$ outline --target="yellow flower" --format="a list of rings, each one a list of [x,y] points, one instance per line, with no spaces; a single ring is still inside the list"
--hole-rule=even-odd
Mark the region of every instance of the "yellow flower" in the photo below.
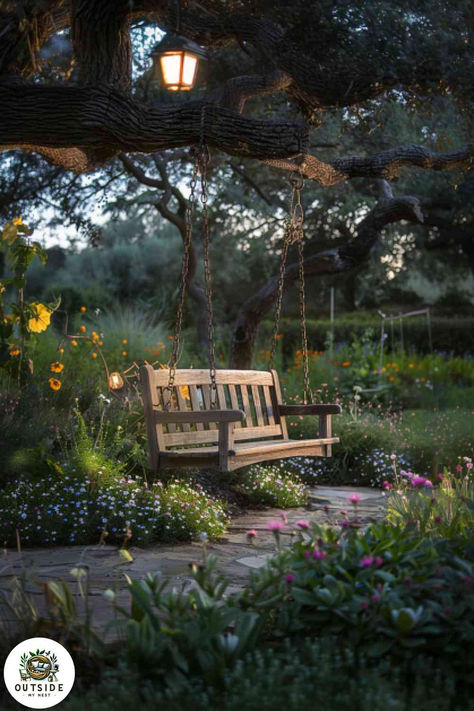
[[[59,348],[59,353],[62,354],[64,353],[64,348]]]
[[[99,335],[96,331],[92,331],[91,334],[92,339],[95,343],[96,342],[99,340]]]
[[[77,341],[76,340],[72,340],[71,343],[71,344],[73,347],[77,347],[78,345]]]
[[[55,378],[49,378],[49,380],[48,380],[50,388],[54,390],[54,391],[58,391],[61,387],[61,381]]]
[[[20,217],[13,219],[12,223],[14,226],[18,226],[22,224],[22,218]]]
[[[180,386],[180,392],[184,399],[189,400],[190,400],[189,389],[189,387],[185,385],[186,386]]]
[[[80,309],[81,312],[84,313],[88,310],[87,309],[85,306],[81,306]]]
[[[4,293],[6,289],[5,285],[1,282],[0,283],[0,294]]]
[[[79,330],[81,331],[79,332],[85,333],[87,329],[86,330],[86,326],[82,325],[81,325]]]
[[[64,365],[58,361],[51,363],[50,368],[51,372],[56,373],[60,373],[64,369]]]
[[[18,356],[20,353],[20,349],[16,347],[12,347],[12,345],[10,348],[9,355],[12,357]]]
[[[97,359],[97,357],[98,357],[96,352],[94,352],[91,354],[93,359]]]
[[[127,345],[128,344],[128,340],[127,339],[123,339],[122,342],[123,345]]]
[[[28,323],[28,327],[30,331],[37,333],[41,332],[46,330],[50,324],[50,322],[52,311],[44,305],[40,303],[33,303],[32,306],[37,314],[34,317],[29,319]]]
[[[103,346],[103,342],[99,340],[98,343],[99,346]]]

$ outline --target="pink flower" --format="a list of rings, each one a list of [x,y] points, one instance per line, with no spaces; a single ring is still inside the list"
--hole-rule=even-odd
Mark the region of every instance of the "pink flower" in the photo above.
[[[344,519],[344,520],[341,521],[341,525],[342,527],[346,527],[350,525],[349,521],[348,521]]]
[[[438,473],[438,479],[441,481],[445,480],[444,479],[444,477],[442,473]]]
[[[388,481],[384,481],[383,484],[383,488],[389,491],[393,489],[393,483],[392,483]]]
[[[370,555],[366,555],[365,557],[364,555],[360,561],[360,566],[361,568],[365,568],[369,567],[373,565],[375,561],[374,557]]]
[[[466,468],[468,469],[472,469],[474,465],[473,464],[471,461],[468,461],[466,464]]]
[[[296,524],[299,528],[304,530],[308,529],[310,525],[308,521],[306,520],[299,520],[301,521],[297,521]]]
[[[390,456],[390,458],[393,462],[396,458],[396,454],[392,453]]]
[[[276,520],[272,521],[270,521],[267,526],[267,530],[278,532],[282,531],[284,528],[284,523],[280,521]]]
[[[314,550],[313,554],[313,558],[321,560],[325,558],[327,555],[325,551]]]
[[[379,567],[383,565],[384,561],[382,557],[381,556],[377,556],[375,559],[375,564]]]
[[[285,512],[280,512],[280,516],[282,520],[285,524],[288,522],[288,518]]]
[[[456,464],[456,471],[460,472],[462,471],[462,467],[459,463],[457,466]]]
[[[424,477],[420,476],[413,476],[412,481],[412,485],[416,487],[421,487],[423,486],[432,487],[432,482]]]
[[[361,499],[359,495],[356,493],[354,493],[349,496],[349,501],[355,506],[357,506],[359,503]]]
[[[310,550],[306,549],[304,552],[304,557],[308,559],[309,558],[311,554]]]
[[[285,578],[287,584],[291,585],[294,581],[294,575],[290,574],[287,574]]]
[[[257,531],[254,529],[249,529],[246,534],[247,538],[251,540],[257,537]]]
[[[377,603],[381,600],[381,595],[378,593],[374,593],[371,598],[372,602]]]

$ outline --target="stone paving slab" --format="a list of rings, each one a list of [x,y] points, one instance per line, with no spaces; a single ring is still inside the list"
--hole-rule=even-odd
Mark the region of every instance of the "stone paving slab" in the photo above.
[[[9,550],[0,561],[0,591],[9,594],[15,577],[22,575],[28,580],[26,587],[40,610],[44,609],[41,582],[66,580],[74,590],[78,587],[70,570],[79,566],[87,566],[89,571],[90,596],[93,602],[95,626],[101,627],[114,616],[111,605],[103,596],[104,589],[113,588],[117,593],[121,602],[127,606],[126,575],[132,578],[144,578],[148,572],[160,571],[172,587],[179,588],[193,584],[189,566],[193,562],[202,562],[204,549],[203,543],[188,543],[168,544],[152,545],[145,549],[131,546],[128,550],[133,559],[129,562],[123,561],[117,547],[109,545],[93,546],[60,546],[53,548],[36,548],[24,549],[21,554]],[[250,571],[260,568],[275,551],[274,535],[267,528],[270,521],[280,518],[281,510],[267,508],[249,511],[232,519],[226,536],[218,541],[207,544],[205,550],[217,556],[217,570],[230,579],[229,594],[243,589],[247,583]],[[302,519],[313,522],[338,524],[347,514],[352,517],[354,508],[349,499],[354,487],[319,487],[312,489],[307,507],[286,510],[287,523],[280,537],[282,547],[289,544],[297,521]],[[385,511],[385,496],[378,489],[356,488],[361,500],[357,508],[358,520],[363,523],[383,519]],[[0,604],[0,620],[5,621],[9,616],[4,604]],[[247,540],[246,532],[252,528],[258,533],[253,542]],[[78,609],[84,608],[84,602],[76,592]]]

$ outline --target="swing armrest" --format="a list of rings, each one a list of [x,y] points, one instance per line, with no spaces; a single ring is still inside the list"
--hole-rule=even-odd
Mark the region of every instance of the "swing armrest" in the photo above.
[[[337,404],[300,404],[296,405],[279,405],[279,414],[282,416],[303,415],[318,415],[322,416],[342,413],[342,407]]]
[[[242,421],[246,418],[244,411],[240,410],[222,410],[184,411],[166,411],[154,410],[155,422],[162,424],[169,424],[167,423],[180,424],[186,423],[188,424],[216,422],[220,424]]]

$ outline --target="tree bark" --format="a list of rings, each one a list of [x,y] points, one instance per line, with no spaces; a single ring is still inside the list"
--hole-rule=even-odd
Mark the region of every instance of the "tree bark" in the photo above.
[[[305,277],[324,276],[344,273],[363,263],[370,253],[383,227],[389,223],[404,219],[414,222],[423,222],[423,216],[417,199],[411,196],[395,197],[383,197],[369,214],[359,223],[356,237],[349,243],[315,254],[304,261]],[[231,350],[230,367],[241,369],[251,368],[254,349],[260,323],[274,304],[278,283],[278,276],[274,276],[255,294],[246,301],[239,313],[234,326]],[[298,279],[298,263],[292,263],[285,270],[284,291],[288,290]]]

